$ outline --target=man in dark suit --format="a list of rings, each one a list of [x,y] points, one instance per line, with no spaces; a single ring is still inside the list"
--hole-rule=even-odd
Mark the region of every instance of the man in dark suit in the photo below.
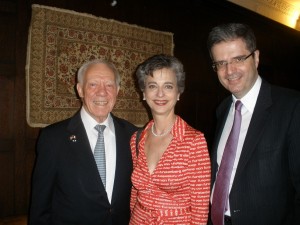
[[[299,92],[273,86],[268,83],[260,77],[257,70],[259,63],[259,52],[256,48],[256,40],[253,32],[247,25],[243,24],[230,23],[221,25],[213,28],[208,37],[208,47],[213,63],[213,68],[217,73],[220,83],[233,94],[221,103],[217,110],[217,116],[218,120],[215,139],[211,154],[212,168],[212,186],[210,218],[209,224],[218,225],[228,224],[237,225],[300,225],[300,96]],[[226,143],[234,120],[239,121],[234,115],[234,105],[236,101],[241,101],[242,105],[241,112],[241,124],[236,137],[232,140],[238,140],[235,149],[228,154]],[[232,163],[228,163],[229,158],[233,159]],[[229,174],[226,180],[224,174]]]
[[[29,221],[29,225],[128,225],[130,214],[130,199],[132,163],[129,141],[131,136],[136,129],[134,125],[122,119],[115,117],[111,112],[116,102],[120,81],[120,76],[113,64],[103,60],[94,60],[84,64],[78,71],[77,91],[82,100],[83,106],[73,117],[49,126],[43,129],[38,140],[37,149],[37,158],[32,181],[32,194]],[[94,127],[98,124],[105,125],[104,135],[106,166],[106,178],[100,177],[93,153],[97,142],[98,132]]]

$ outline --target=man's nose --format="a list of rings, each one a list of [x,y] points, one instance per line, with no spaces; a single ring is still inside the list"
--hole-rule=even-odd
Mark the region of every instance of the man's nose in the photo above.
[[[106,88],[104,84],[99,84],[101,85],[98,85],[96,93],[99,95],[103,95],[107,93],[107,92]]]

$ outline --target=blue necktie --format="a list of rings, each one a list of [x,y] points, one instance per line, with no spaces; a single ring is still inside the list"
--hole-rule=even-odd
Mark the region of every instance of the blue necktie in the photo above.
[[[235,106],[235,112],[233,125],[226,144],[225,147],[220,166],[218,172],[215,184],[212,203],[211,213],[211,217],[214,225],[224,225],[224,214],[227,209],[227,205],[229,194],[229,187],[233,166],[235,159],[237,147],[238,143],[242,117],[241,114],[241,109],[242,105],[241,101],[236,101]]]
[[[106,187],[106,163],[105,154],[104,135],[103,136],[104,129],[107,127],[104,125],[96,125],[95,128],[98,132],[98,137],[96,145],[94,151],[94,156],[97,166],[101,179],[103,183],[104,187]]]

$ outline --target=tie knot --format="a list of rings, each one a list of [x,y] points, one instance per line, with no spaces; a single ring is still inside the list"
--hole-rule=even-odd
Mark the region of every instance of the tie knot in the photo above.
[[[105,125],[99,125],[99,124],[95,126],[95,128],[98,132],[103,133],[103,132],[106,127]]]
[[[242,103],[240,100],[237,100],[235,104],[235,108],[237,111],[241,111],[241,108],[243,104]]]

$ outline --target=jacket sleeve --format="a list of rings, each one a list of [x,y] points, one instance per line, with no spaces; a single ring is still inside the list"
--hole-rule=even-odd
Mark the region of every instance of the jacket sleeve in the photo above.
[[[46,130],[42,130],[42,131],[37,144],[37,157],[32,180],[32,189],[31,204],[29,218],[29,225],[46,225],[51,224],[51,202],[52,196],[55,180],[56,162],[57,162],[54,143],[50,137]]]
[[[292,182],[294,186],[295,194],[294,207],[294,216],[293,225],[300,224],[300,146],[300,100],[299,100],[295,107],[295,109],[292,115],[291,116],[292,119],[290,123],[290,127],[288,131],[288,139],[289,143],[288,144],[290,168],[290,173]]]

